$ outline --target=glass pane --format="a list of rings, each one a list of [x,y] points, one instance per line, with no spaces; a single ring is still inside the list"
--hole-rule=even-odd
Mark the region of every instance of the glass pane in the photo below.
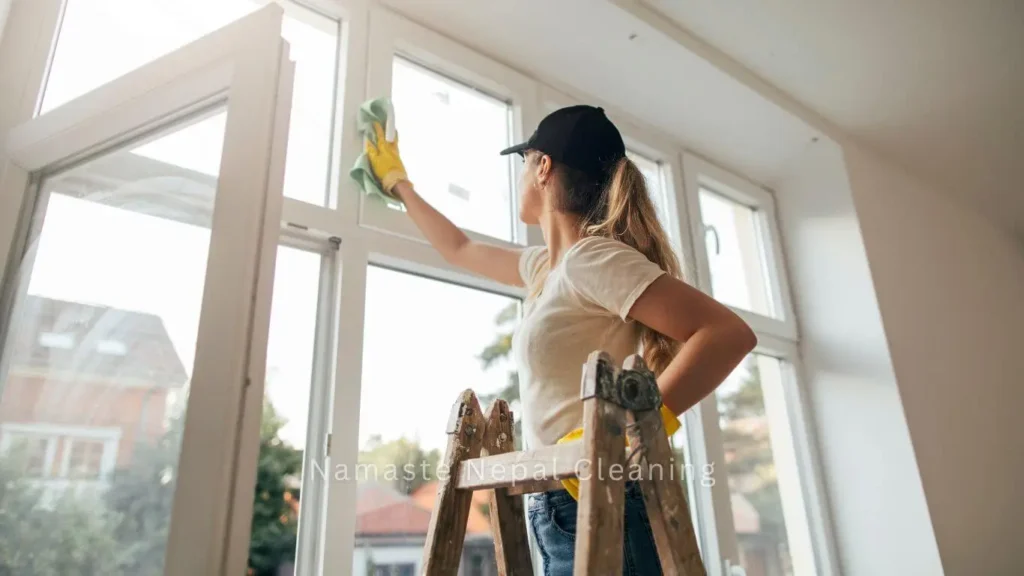
[[[705,240],[712,284],[712,295],[722,303],[768,316],[776,316],[769,288],[763,241],[763,232],[759,222],[759,212],[754,209],[726,198],[702,187],[699,194],[701,214],[706,233]]]
[[[513,239],[511,159],[498,153],[510,145],[510,106],[506,103],[436,74],[400,58],[395,58],[393,67],[392,96],[403,159],[410,177],[423,197],[460,227],[508,241]]]
[[[336,99],[338,46],[340,34],[339,22],[289,2],[285,4],[287,11],[282,27],[282,37],[290,44],[290,59],[296,63],[285,170],[284,195],[318,205],[325,205],[329,194],[329,182],[331,171],[331,146],[333,139],[333,115]]]
[[[310,471],[303,468],[311,387],[321,258],[319,254],[283,246],[278,247],[267,356],[266,384],[260,433],[260,446],[250,540],[249,568],[252,574],[290,574],[294,566],[297,538],[302,475]]]
[[[668,232],[670,237],[674,237],[671,231],[669,212],[669,204],[666,188],[663,181],[661,164],[644,156],[628,150],[627,155],[643,174],[651,200],[655,207],[658,219],[664,229]]]
[[[6,515],[2,540],[20,551],[5,567],[19,574],[161,574],[202,302],[212,215],[225,116],[223,112],[183,126],[143,144],[109,153],[41,182],[44,215],[34,223],[31,242],[21,274],[0,368],[0,483],[6,487],[0,501]]]
[[[809,575],[816,574],[790,426],[783,392],[784,364],[776,358],[753,354],[716,390],[732,510],[741,562],[748,576]]]
[[[192,42],[256,10],[266,2],[247,0],[68,0],[42,102],[42,114]],[[287,10],[281,35],[291,44],[291,57],[296,63],[296,69],[285,181],[285,195],[320,205],[325,204],[328,182],[338,36],[338,23],[289,2],[281,2]]]
[[[360,459],[355,545],[353,574],[406,573],[394,567],[388,573],[382,565],[411,564],[413,573],[420,573],[421,554],[437,489],[435,477],[447,440],[445,431],[452,406],[462,391],[471,387],[479,396],[484,409],[494,397],[509,399],[514,413],[518,411],[518,384],[509,354],[510,336],[518,318],[519,300],[371,266],[368,271],[359,437]],[[495,567],[485,490],[474,493],[462,558],[463,570],[469,570],[474,554],[482,557],[486,566]]]

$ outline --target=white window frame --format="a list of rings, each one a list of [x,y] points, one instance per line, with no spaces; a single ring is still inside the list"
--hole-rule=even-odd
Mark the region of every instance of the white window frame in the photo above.
[[[5,423],[0,425],[0,455],[6,455],[10,449],[15,439],[20,438],[41,438],[47,440],[47,445],[44,458],[43,474],[37,480],[46,480],[54,478],[50,473],[53,469],[53,465],[56,454],[56,449],[59,442],[59,435],[50,425],[42,424]]]
[[[51,504],[64,490],[85,487],[108,486],[116,465],[122,431],[118,428],[71,426],[56,424],[34,423],[8,423],[0,424],[0,457],[9,451],[14,440],[18,438],[33,438],[46,440],[46,447],[43,466],[44,474],[38,477],[25,479],[31,484],[43,490],[41,505],[45,507]],[[74,443],[80,440],[102,441],[103,447],[98,477],[94,478],[71,478],[70,473],[70,455]],[[59,446],[61,455],[59,463],[56,459]]]
[[[392,95],[393,58],[402,57],[438,75],[468,86],[508,104],[511,111],[511,145],[524,139],[524,117],[529,120],[536,98],[536,84],[513,70],[383,8],[375,8],[370,13],[367,95]],[[360,205],[360,225],[426,242],[421,233],[404,213],[387,207],[374,199],[362,195]],[[472,231],[465,231],[472,238],[507,247],[519,247],[530,243],[527,228],[517,218],[516,175],[520,173],[522,162],[516,154],[511,157],[513,168],[510,178],[511,201],[509,209],[513,227],[513,241],[509,242]]]
[[[743,318],[756,332],[794,341],[799,339],[782,253],[774,198],[769,191],[745,179],[720,168],[689,152],[684,152],[682,160],[692,240],[701,289],[712,296],[710,269],[706,247],[706,241],[699,203],[699,191],[702,187],[735,202],[755,209],[759,225],[764,234],[761,239],[765,253],[766,265],[764,281],[774,308],[772,318],[744,309],[732,307],[733,311]]]
[[[783,362],[783,391],[787,421],[781,423],[790,430],[801,497],[804,508],[813,558],[803,560],[813,564],[817,574],[835,574],[835,552],[828,507],[824,499],[824,487],[816,439],[813,430],[808,392],[800,375],[799,335],[786,274],[774,196],[769,190],[711,163],[684,149],[681,156],[684,173],[685,198],[690,216],[691,245],[697,266],[698,288],[712,296],[711,278],[706,248],[706,240],[699,202],[699,190],[704,187],[728,199],[757,209],[766,261],[767,287],[779,318],[769,317],[734,307],[729,307],[749,324],[758,336],[758,344],[753,353],[774,357]],[[739,550],[732,518],[730,494],[727,482],[717,482],[712,491],[713,507],[717,521],[717,543],[724,566],[708,567],[728,576],[729,566],[739,566]],[[702,401],[699,407],[703,429],[704,447],[710,462],[725,462],[724,447],[721,441],[717,397],[713,394]],[[800,553],[791,547],[791,554]]]
[[[39,177],[155,133],[217,105],[228,109],[224,148],[211,229],[210,254],[186,424],[181,450],[165,567],[166,574],[239,573],[246,564],[249,526],[258,435],[237,434],[254,416],[242,406],[247,394],[261,397],[275,251],[263,247],[275,244],[279,228],[284,162],[294,65],[287,59],[287,44],[280,37],[283,10],[271,5],[151,62],[41,116],[30,120],[39,96],[45,61],[38,72],[26,72],[9,60],[18,43],[52,46],[61,2],[22,2],[11,12],[8,31],[34,21],[36,36],[4,36],[0,78],[24,81],[16,111],[4,121],[26,121],[9,132],[0,185],[0,200],[16,215],[0,223],[0,276],[10,298],[27,279],[17,277],[32,215]],[[218,360],[225,355],[243,360],[229,363]],[[254,166],[267,166],[269,170],[252,170]]]

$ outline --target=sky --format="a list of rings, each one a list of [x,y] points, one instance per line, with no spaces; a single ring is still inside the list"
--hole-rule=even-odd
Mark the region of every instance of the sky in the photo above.
[[[116,208],[118,190],[107,191],[104,204],[59,193],[75,188],[74,179],[94,168],[87,164],[47,183],[52,192],[28,290],[30,294],[151,313],[162,318],[176,351],[191,374],[209,241],[209,229],[152,215],[174,209],[176,187],[188,186],[193,195],[210,199],[215,191],[208,180],[132,183],[134,209]],[[443,448],[446,417],[458,393],[469,386],[484,394],[503,387],[513,366],[504,361],[485,371],[477,357],[498,331],[493,319],[510,302],[509,298],[373,267],[368,275],[359,445],[378,433],[386,440],[403,436],[418,439],[426,448]],[[512,180],[509,162],[495,153],[510,144],[508,104],[447,80],[403,60],[396,60],[392,81],[398,128],[408,171],[422,194],[460,226],[506,240],[513,239]],[[43,101],[45,112],[252,11],[257,5],[246,0],[70,0]],[[282,30],[297,64],[285,182],[286,196],[323,205],[330,174],[331,111],[335,97],[336,25],[309,12],[291,10]],[[268,397],[289,423],[281,434],[295,447],[304,447],[313,356],[320,255],[282,246],[278,256],[268,353]],[[116,153],[129,161],[133,154],[216,177],[226,118],[222,112],[174,128],[133,149]],[[710,260],[715,296],[736,306],[749,306],[749,289],[760,280],[747,279],[739,263],[736,206],[701,198],[703,217],[718,230],[722,251]],[[663,219],[667,205],[658,164],[635,154]],[[139,188],[149,189],[150,195],[138,200]]]

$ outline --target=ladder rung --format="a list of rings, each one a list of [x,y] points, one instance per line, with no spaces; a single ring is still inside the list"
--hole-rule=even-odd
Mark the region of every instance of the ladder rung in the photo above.
[[[513,486],[509,487],[508,492],[510,495],[517,496],[559,490],[563,488],[563,484],[558,480],[547,480],[535,481],[531,479],[523,482],[518,482]]]
[[[583,458],[583,445],[581,440],[569,443],[549,446],[533,450],[507,453],[464,460],[460,465],[456,485],[458,489],[471,490],[511,487],[521,484],[557,480],[577,476],[577,463]]]

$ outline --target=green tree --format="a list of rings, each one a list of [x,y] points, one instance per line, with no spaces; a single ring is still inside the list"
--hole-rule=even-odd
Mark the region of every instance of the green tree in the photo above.
[[[74,574],[101,574],[105,576],[156,576],[162,574],[184,421],[182,416],[171,420],[165,433],[153,441],[140,443],[135,448],[130,465],[116,470],[102,496],[69,489],[53,502],[48,502],[43,491],[22,473],[25,463],[14,454],[0,459],[0,576],[11,574],[39,576]],[[267,400],[264,405],[253,514],[249,566],[252,575],[275,575],[279,566],[293,561],[296,543],[298,490],[295,486],[302,463],[302,452],[280,440],[279,433],[285,423]]]
[[[384,443],[379,435],[372,435],[359,455],[358,462],[369,477],[357,479],[374,481],[388,485],[401,494],[410,494],[425,483],[435,479],[438,466],[441,460],[441,452],[437,449],[426,451],[415,441],[403,437],[396,440]]]
[[[727,462],[731,490],[742,494],[757,509],[764,532],[775,531],[784,535],[784,524],[781,501],[771,444],[759,370],[756,362],[747,359],[748,375],[735,390],[718,396],[720,423]]]
[[[511,354],[512,342],[515,326],[519,318],[519,302],[513,301],[503,308],[495,318],[495,324],[498,331],[493,341],[484,348],[478,356],[485,370],[489,369],[500,360],[507,358]],[[520,400],[519,380],[517,370],[509,371],[507,384],[496,392],[491,394],[481,394],[479,398],[485,410],[494,400],[499,399],[505,400],[511,404]],[[517,418],[514,425],[515,439],[515,446],[517,450],[522,449],[522,431],[521,418]]]
[[[296,548],[299,492],[298,487],[303,461],[303,452],[289,445],[280,438],[280,431],[287,422],[284,418],[280,417],[270,402],[264,400],[260,435],[260,450],[254,499],[249,558],[250,575],[259,576],[273,576],[281,565],[293,562]]]
[[[91,494],[76,495],[72,490],[51,502],[46,499],[43,490],[23,475],[24,459],[16,453],[0,459],[0,575],[60,576],[66,574],[121,574],[119,549],[113,535],[113,529],[119,518],[108,510]]]
[[[511,353],[512,340],[514,332],[514,326],[519,318],[519,304],[516,300],[504,307],[495,318],[495,322],[498,332],[492,342],[477,356],[482,362],[485,369],[490,368],[492,364],[507,357]]]
[[[123,569],[126,574],[145,576],[158,576],[163,574],[167,540],[184,424],[184,413],[170,419],[167,430],[156,439],[136,445],[129,465],[115,471],[105,497],[106,508],[115,511],[121,519],[113,531],[121,552]]]

